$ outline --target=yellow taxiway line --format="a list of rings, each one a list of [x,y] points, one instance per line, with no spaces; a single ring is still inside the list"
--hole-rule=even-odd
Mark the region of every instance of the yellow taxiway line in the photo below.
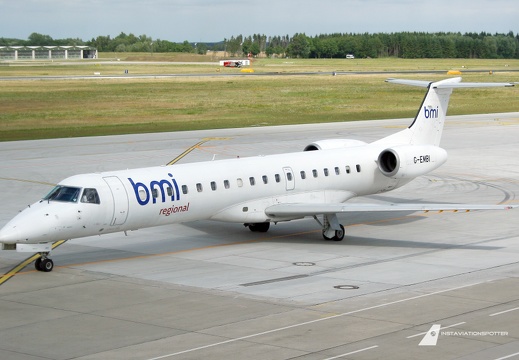
[[[57,184],[50,183],[41,181],[29,180],[25,179],[9,178],[0,177],[0,180],[11,181],[23,182],[39,184],[54,186]]]
[[[0,277],[0,286],[13,277],[31,263],[38,259],[40,256],[40,254],[34,254],[17,265],[6,273]],[[66,240],[59,240],[61,241],[54,242],[52,246],[52,249],[54,249],[66,242]]]
[[[203,139],[199,142],[185,150],[185,151],[169,162],[167,164],[168,166],[174,164],[180,160],[191,152],[196,149],[203,144],[209,141],[214,140],[227,140],[231,138],[213,137],[209,137]]]

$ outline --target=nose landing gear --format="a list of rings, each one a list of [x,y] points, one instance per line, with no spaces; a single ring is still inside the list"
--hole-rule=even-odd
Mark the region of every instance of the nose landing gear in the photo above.
[[[52,260],[53,259],[48,258],[49,253],[45,253],[40,253],[40,257],[35,261],[35,269],[39,271],[45,272],[49,272],[53,270],[54,264]]]

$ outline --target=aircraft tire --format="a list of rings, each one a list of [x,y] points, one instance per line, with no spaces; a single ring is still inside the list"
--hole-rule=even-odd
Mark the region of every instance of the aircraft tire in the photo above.
[[[325,231],[323,230],[322,234],[323,238],[327,241],[342,241],[344,238],[345,233],[344,226],[342,225],[340,225],[341,230],[336,230],[334,236],[330,238],[325,235]]]
[[[268,231],[270,226],[270,222],[266,222],[262,223],[255,223],[247,225],[252,232],[266,232]]]
[[[36,270],[41,271],[42,271],[41,266],[42,259],[41,258],[37,258],[39,259],[36,259],[35,264],[34,262],[35,268]]]
[[[40,271],[47,272],[49,272],[53,270],[54,265],[52,260],[47,258],[42,260],[41,259],[40,267]]]
[[[341,230],[337,230],[335,231],[335,235],[332,240],[337,241],[342,241],[344,238],[345,234],[345,230],[343,225],[341,224],[340,226]]]

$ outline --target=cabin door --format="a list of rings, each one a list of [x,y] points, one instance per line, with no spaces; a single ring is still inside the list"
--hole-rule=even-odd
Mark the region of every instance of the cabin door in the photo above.
[[[129,204],[128,196],[123,184],[119,178],[115,176],[111,176],[109,177],[105,177],[103,178],[108,185],[111,191],[113,200],[114,208],[112,220],[110,224],[111,226],[124,224],[128,216]]]

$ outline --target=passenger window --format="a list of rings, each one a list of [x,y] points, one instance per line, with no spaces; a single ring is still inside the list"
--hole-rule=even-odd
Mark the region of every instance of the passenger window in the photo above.
[[[225,189],[229,189],[230,188],[230,184],[229,180],[224,180],[224,187]]]
[[[214,191],[217,189],[216,182],[212,181],[210,185],[211,185],[211,189]]]
[[[182,185],[182,190],[183,194],[188,194],[188,189],[187,185]]]
[[[324,174],[325,176],[329,176],[329,172],[328,168],[324,168]]]
[[[306,175],[305,171],[301,171],[300,173],[301,177],[301,179],[306,179]]]
[[[318,177],[318,173],[316,169],[315,169],[313,170],[312,171],[313,177],[316,178]]]
[[[291,172],[287,172],[286,174],[287,178],[288,181],[292,181],[293,180],[293,176]]]
[[[350,166],[346,166],[346,173],[349,174],[350,174],[351,170],[350,171]]]
[[[202,192],[203,191],[203,187],[201,183],[197,183],[196,186],[196,188],[198,192]]]
[[[85,188],[83,192],[83,194],[81,198],[81,202],[84,203],[100,204],[100,201],[97,190],[93,188]]]
[[[267,184],[268,182],[268,177],[265,175],[263,175],[262,178],[264,184]]]
[[[249,179],[251,187],[252,186],[256,185],[255,184],[255,178],[254,177],[250,177]]]
[[[152,197],[154,198],[158,198],[158,193],[157,189],[152,189]]]
[[[279,174],[275,174],[275,179],[276,183],[279,183],[280,181],[280,175]]]
[[[238,187],[243,187],[243,181],[240,177],[239,179],[238,177],[237,182]]]
[[[357,172],[360,173],[361,171],[361,165],[357,164],[356,167]]]
[[[170,196],[171,198],[172,194],[172,188],[170,187],[168,187],[166,188],[168,196]]]
[[[335,167],[335,173],[336,175],[340,175],[340,171],[339,167]]]

